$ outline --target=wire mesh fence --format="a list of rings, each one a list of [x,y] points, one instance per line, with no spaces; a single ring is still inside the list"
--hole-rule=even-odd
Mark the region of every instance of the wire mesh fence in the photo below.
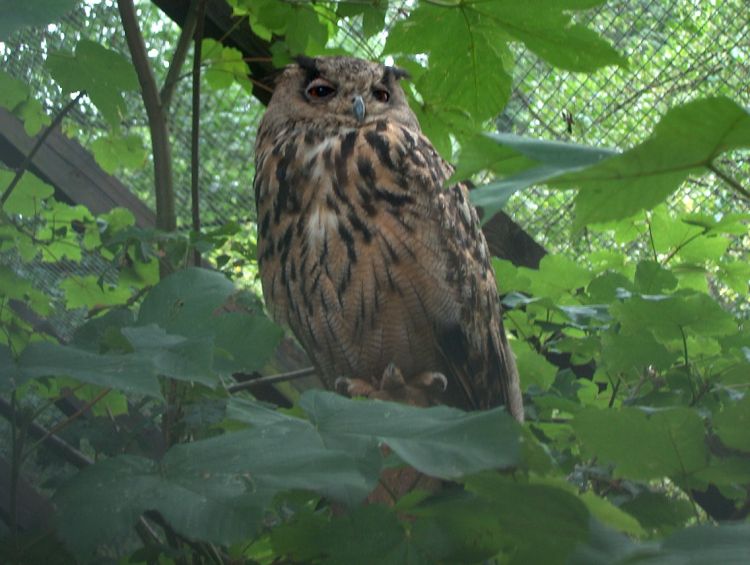
[[[591,74],[570,73],[551,67],[518,44],[514,48],[517,56],[512,97],[496,123],[499,130],[529,136],[626,149],[645,139],[663,114],[673,106],[700,97],[724,95],[750,107],[750,22],[746,0],[613,0],[580,16],[580,21],[606,37],[629,61],[628,68],[605,68]],[[254,218],[251,184],[254,135],[263,107],[239,86],[226,90],[206,90],[202,102],[202,122],[214,126],[201,128],[201,175],[203,220],[208,225]],[[112,49],[127,52],[115,3],[107,0],[86,5],[84,10],[74,12],[58,25],[19,33],[0,53],[3,69],[29,84],[51,112],[65,103],[66,97],[47,79],[43,67],[47,53],[56,50],[73,51],[78,38],[87,37]],[[594,247],[614,245],[610,234],[586,233],[585,237],[571,236],[573,194],[536,187],[514,196],[505,210],[550,251],[577,256]],[[190,225],[190,81],[187,75],[175,92],[171,124],[177,205],[182,227]],[[709,176],[689,179],[668,204],[675,211],[714,213],[732,206],[735,198],[718,179]],[[151,3],[143,1],[137,5],[150,24],[145,33],[149,54],[159,80],[165,78],[178,28]],[[39,264],[30,274],[38,283],[49,288],[71,271],[78,273],[102,269],[100,262],[92,260],[77,264]],[[153,207],[153,176],[148,151],[141,167],[118,173],[124,184]],[[73,115],[74,135],[86,143],[106,132],[107,127],[91,106],[81,105]],[[146,114],[136,92],[127,98],[127,126],[148,138]],[[750,180],[750,156],[737,152],[724,159],[721,165],[737,179]],[[750,241],[740,236],[733,243],[729,251],[746,256]],[[62,333],[67,335],[80,315],[60,320]],[[637,244],[628,249],[633,254],[643,253],[646,246]],[[391,13],[403,13],[408,3]]]

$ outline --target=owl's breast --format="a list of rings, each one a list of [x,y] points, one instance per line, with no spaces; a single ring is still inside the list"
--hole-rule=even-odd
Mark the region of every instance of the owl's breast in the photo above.
[[[446,283],[444,259],[441,253],[437,198],[424,188],[440,188],[448,173],[427,163],[437,155],[420,151],[418,135],[380,121],[370,127],[327,135],[323,131],[288,133],[257,151],[255,188],[259,222],[259,261],[264,293],[269,309],[275,318],[290,326],[309,354],[327,376],[370,377],[380,373],[387,364],[394,360],[405,374],[441,369],[433,333],[437,320],[459,318],[455,298]]]

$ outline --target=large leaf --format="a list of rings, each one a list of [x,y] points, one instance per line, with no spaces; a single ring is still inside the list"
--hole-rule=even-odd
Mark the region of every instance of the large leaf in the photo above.
[[[215,385],[217,381],[212,369],[214,347],[211,338],[188,338],[168,334],[162,329],[155,325],[148,326],[123,328],[121,332],[134,348],[136,354],[150,360],[155,370],[159,374],[180,380],[194,381],[211,386]]]
[[[495,148],[485,143],[472,143],[462,151],[456,178],[461,178],[485,168],[505,177],[475,189],[471,193],[472,202],[485,210],[484,218],[489,219],[499,210],[503,208],[513,194],[530,186],[540,184],[566,173],[579,170],[593,165],[616,153],[611,150],[591,147],[575,144],[535,139],[502,133],[486,134],[486,138],[494,142]]]
[[[19,369],[25,378],[35,378],[51,376],[68,376],[80,381],[104,387],[110,387],[124,391],[147,395],[160,398],[161,393],[156,370],[152,361],[144,356],[134,354],[116,355],[102,355],[68,346],[64,346],[48,342],[34,342],[26,347],[19,358]]]
[[[670,110],[662,119],[649,139],[619,156],[613,157],[585,170],[569,173],[548,183],[558,188],[577,188],[575,226],[580,228],[590,223],[603,222],[627,217],[639,211],[653,208],[679,187],[689,174],[704,174],[713,161],[724,152],[750,146],[750,113],[728,98],[718,97],[694,101]]]
[[[407,18],[398,22],[389,33],[384,52],[405,54],[426,53],[430,54],[429,69],[416,82],[426,106],[467,111],[477,123],[497,114],[508,99],[511,83],[510,73],[512,56],[507,44],[513,40],[523,41],[532,51],[558,66],[578,71],[589,71],[608,64],[623,64],[624,60],[602,39],[586,28],[571,23],[571,11],[592,5],[582,6],[580,2],[564,0],[520,2],[505,0],[490,2],[476,0],[467,2],[445,3],[422,2]]]
[[[81,556],[87,556],[97,547],[125,537],[135,524],[137,517],[147,510],[158,510],[178,532],[189,537],[224,544],[234,543],[253,535],[262,524],[264,514],[277,492],[290,489],[307,489],[319,492],[342,502],[352,503],[362,499],[376,483],[378,467],[363,468],[349,453],[327,448],[309,424],[298,421],[275,426],[254,428],[172,448],[159,463],[135,456],[122,456],[100,462],[81,472],[58,491],[55,499],[60,511],[59,529],[64,540]]]
[[[666,340],[681,340],[685,333],[713,337],[730,335],[737,331],[737,324],[733,317],[708,295],[690,291],[681,291],[673,295],[654,295],[634,296],[623,302],[615,304],[611,307],[611,314],[621,322],[623,329],[632,334],[638,333],[645,327],[654,332],[656,336]]]
[[[139,89],[138,79],[132,64],[121,54],[88,40],[81,40],[76,47],[75,54],[59,52],[50,53],[47,59],[47,65],[53,77],[66,93],[85,91],[104,117],[113,128],[117,128],[126,111],[122,93],[126,91],[134,91]]]
[[[256,305],[246,303],[246,297],[237,291],[232,283],[222,274],[204,269],[191,268],[171,274],[151,290],[143,302],[138,315],[137,324],[141,326],[156,324],[170,334],[197,339],[211,338],[217,350],[214,360],[214,369],[225,373],[258,370],[265,364],[283,334],[281,328],[267,319]]]
[[[706,525],[696,526],[679,531],[660,542],[637,544],[625,537],[600,527],[592,528],[592,536],[586,545],[580,545],[570,562],[583,565],[616,564],[650,564],[699,565],[713,563],[740,565],[746,563],[750,550],[750,524],[724,524],[719,526]]]
[[[743,399],[736,402],[731,403],[715,416],[713,422],[717,432],[723,443],[732,448],[745,451],[750,453],[750,394],[746,394]]]
[[[573,429],[586,450],[604,462],[614,464],[616,476],[642,480],[670,477],[682,479],[707,466],[708,453],[704,438],[704,425],[697,413],[687,408],[675,408],[650,413],[637,408],[623,408],[619,410],[603,410],[589,409],[578,412],[573,421]]]
[[[518,425],[501,410],[467,414],[446,407],[423,409],[376,401],[356,401],[319,390],[303,394],[302,403],[313,422],[279,414],[269,418],[268,407],[255,403],[233,403],[232,416],[254,424],[252,428],[192,443],[174,446],[159,463],[129,455],[107,460],[83,471],[58,492],[56,499],[62,515],[60,526],[63,537],[79,554],[87,554],[95,547],[126,535],[139,515],[147,510],[158,510],[181,534],[226,545],[246,538],[260,527],[265,512],[278,492],[295,489],[310,490],[347,504],[357,503],[375,486],[383,459],[376,442],[385,440],[399,456],[420,470],[440,476],[457,476],[469,472],[516,464],[518,457]],[[79,504],[85,498],[85,509]]]
[[[0,0],[0,41],[6,41],[14,32],[26,27],[43,25],[57,20],[69,12],[78,4],[78,0],[25,0],[21,2],[17,0]]]
[[[315,390],[304,393],[300,403],[329,445],[359,447],[375,438],[385,443],[404,461],[420,471],[432,476],[443,478],[456,478],[488,468],[506,468],[518,465],[520,456],[519,440],[520,432],[518,425],[502,408],[485,411],[467,413],[444,406],[421,408],[387,402],[354,402],[328,392]]]

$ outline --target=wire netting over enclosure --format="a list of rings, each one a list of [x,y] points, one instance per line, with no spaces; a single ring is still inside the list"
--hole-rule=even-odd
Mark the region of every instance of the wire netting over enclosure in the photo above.
[[[750,107],[750,23],[747,0],[615,0],[584,13],[581,22],[606,37],[629,62],[628,68],[607,67],[589,75],[554,69],[516,43],[515,87],[509,103],[495,123],[501,132],[624,150],[644,140],[669,108],[699,97],[723,95]],[[217,226],[232,220],[244,222],[255,218],[251,184],[254,134],[264,107],[243,88],[236,85],[223,90],[205,89],[202,100],[201,159],[201,202],[204,226]],[[47,53],[56,50],[72,51],[81,37],[127,53],[115,1],[88,2],[84,10],[72,12],[63,22],[44,29],[28,29],[16,35],[0,51],[1,67],[29,85],[51,115],[69,100],[49,80],[44,67]],[[588,231],[571,235],[573,193],[534,187],[512,197],[505,210],[548,250],[578,258],[584,251],[614,245],[611,234]],[[172,103],[171,129],[179,226],[186,230],[190,223],[190,72],[185,71]],[[721,209],[744,209],[719,178],[705,176],[688,180],[669,201],[672,211],[716,214]],[[179,28],[148,1],[137,4],[148,25],[143,29],[151,61],[160,83],[164,80]],[[101,274],[101,260],[77,262],[41,263],[29,273],[40,288],[53,289],[65,272]],[[71,115],[67,130],[85,146],[108,131],[105,123],[91,104],[83,103]],[[153,175],[149,151],[141,167],[117,172],[119,179],[136,195],[153,207]],[[138,94],[132,91],[126,99],[128,114],[123,126],[143,139],[149,148],[146,114]],[[718,167],[746,185],[750,176],[750,155],[738,152],[721,158]],[[745,257],[750,244],[747,235],[736,238],[727,252]],[[412,4],[392,2],[389,14],[396,17]],[[627,251],[640,256],[648,251],[646,241],[630,246]],[[347,29],[345,41],[358,44],[354,29]],[[382,34],[367,47],[376,54]],[[73,320],[59,322],[66,336]],[[10,254],[0,261],[18,265]]]

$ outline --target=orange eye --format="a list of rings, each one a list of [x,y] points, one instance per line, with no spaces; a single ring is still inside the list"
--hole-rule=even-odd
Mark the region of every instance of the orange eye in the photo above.
[[[390,98],[390,94],[387,90],[383,89],[373,89],[373,97],[377,100],[383,103],[388,102]]]
[[[306,92],[310,98],[322,99],[330,96],[336,92],[335,87],[329,83],[320,79],[316,79],[307,87]]]

